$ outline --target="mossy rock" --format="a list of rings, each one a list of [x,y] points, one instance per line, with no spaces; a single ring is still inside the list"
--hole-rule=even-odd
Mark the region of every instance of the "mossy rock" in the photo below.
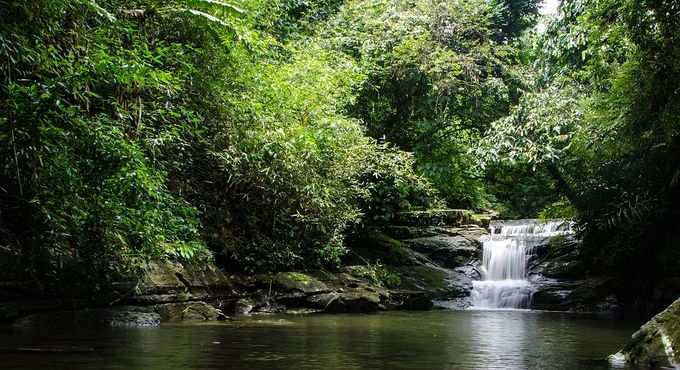
[[[290,292],[299,292],[305,294],[314,294],[328,292],[329,288],[324,283],[313,277],[299,272],[283,272],[278,274],[274,278],[274,282],[277,288]]]
[[[677,368],[680,363],[680,299],[678,299],[666,309],[655,316],[635,333],[633,334],[632,339],[616,357],[623,357],[627,362],[639,365],[653,367],[664,367]]]
[[[438,269],[426,266],[414,266],[410,267],[406,267],[396,268],[394,271],[400,276],[401,280],[400,288],[404,289],[413,290],[426,291],[431,293],[440,292],[444,292],[448,288],[447,275],[446,273]]]
[[[351,252],[345,262],[346,265],[364,264],[368,262],[374,263],[379,262],[384,264],[396,266],[401,265],[411,265],[418,264],[418,261],[412,250],[404,243],[380,231],[373,230],[366,233],[352,242],[350,245]]]

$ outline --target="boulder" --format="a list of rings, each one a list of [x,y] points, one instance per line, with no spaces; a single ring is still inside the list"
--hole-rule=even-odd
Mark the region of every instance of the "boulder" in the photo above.
[[[634,333],[630,342],[618,353],[609,358],[614,361],[625,361],[633,364],[650,367],[663,367],[680,368],[680,299],[678,299],[666,309],[655,316]]]
[[[616,297],[617,280],[611,277],[604,276],[596,277],[580,280],[563,280],[548,278],[541,276],[532,276],[532,282],[534,289],[531,306],[532,309],[563,311],[588,312],[602,312],[621,311],[621,306]]]
[[[119,311],[114,313],[113,313],[108,322],[110,326],[121,327],[156,327],[160,325],[161,317],[158,313],[150,312],[124,311]]]
[[[48,327],[69,329],[74,327],[89,326],[137,327],[156,327],[160,325],[161,319],[160,315],[145,307],[123,306],[118,307],[87,309],[67,311],[60,311],[30,315],[21,318],[14,323],[15,326],[24,327],[29,327],[44,328]]]
[[[357,289],[355,290],[337,293],[337,297],[329,302],[326,311],[332,313],[360,313],[373,312],[386,308],[381,305],[381,298],[379,292],[374,292],[364,289]]]
[[[478,240],[473,239],[460,235],[437,235],[437,236],[412,239],[404,241],[414,250],[425,255],[431,260],[441,266],[448,268],[456,268],[472,262],[480,258],[482,253],[481,244]]]
[[[236,301],[234,305],[234,314],[237,315],[248,315],[252,312],[256,305],[256,303],[253,299],[247,298],[241,298]]]
[[[372,262],[378,262],[393,266],[407,266],[419,264],[417,255],[403,242],[384,232],[375,230],[371,230],[358,237],[350,241],[350,251],[343,261],[345,265],[354,265],[365,264],[367,261]],[[436,235],[436,233],[427,233],[428,236]],[[412,229],[422,229],[420,228],[409,228]]]
[[[153,306],[153,310],[159,315],[162,321],[209,321],[224,320],[227,318],[222,311],[207,303],[198,301],[200,302],[182,302],[162,304]]]
[[[307,297],[306,302],[311,306],[320,309],[326,310],[333,302],[339,298],[339,293],[335,292],[331,292],[329,293],[325,293],[314,295]]]
[[[388,309],[411,310],[428,310],[433,307],[433,303],[430,297],[427,293],[422,291],[402,290],[391,290],[389,293],[389,299],[387,305]]]
[[[274,278],[274,283],[275,287],[287,293],[299,293],[304,295],[317,294],[329,291],[329,288],[324,283],[309,275],[297,272],[284,272],[277,274]]]
[[[119,291],[119,294],[127,297],[124,301],[129,304],[149,305],[155,303],[167,303],[187,301],[195,301],[236,296],[235,288],[231,281],[213,263],[205,263],[193,265],[167,261],[155,261],[147,264],[144,268],[140,278],[126,291]],[[117,287],[125,287],[129,285],[124,282],[118,282]]]

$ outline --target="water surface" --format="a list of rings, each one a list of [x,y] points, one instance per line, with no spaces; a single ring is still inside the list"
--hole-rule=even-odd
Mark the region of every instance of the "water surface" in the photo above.
[[[430,312],[398,312],[364,315],[271,316],[237,323],[201,325],[164,325],[159,328],[120,328],[64,327],[59,323],[0,327],[0,369],[106,370],[111,369],[142,370],[203,369],[272,370],[292,370],[313,369],[336,370],[420,369],[427,370],[448,369],[453,370],[512,369],[589,370],[610,369],[606,356],[617,351],[628,339],[637,325],[599,316],[529,311],[434,311]],[[35,352],[35,350],[63,349],[68,352]]]

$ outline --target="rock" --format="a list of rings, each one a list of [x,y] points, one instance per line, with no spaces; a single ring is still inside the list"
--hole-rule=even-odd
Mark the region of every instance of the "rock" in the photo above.
[[[109,325],[117,327],[156,327],[160,325],[161,317],[158,313],[146,312],[124,311],[114,312],[109,321]]]
[[[314,307],[321,309],[327,309],[334,301],[338,299],[341,292],[332,292],[330,293],[326,293],[309,296],[306,300],[308,304]]]
[[[450,236],[452,235],[436,235],[438,236],[411,239],[406,241],[411,248],[418,252],[422,253],[441,266],[449,268],[456,268],[472,262],[480,258],[482,251],[480,242],[460,235]]]
[[[234,314],[237,315],[247,315],[251,313],[255,307],[256,305],[255,301],[249,298],[241,298],[236,301],[234,305]]]
[[[433,303],[429,296],[426,292],[406,290],[391,290],[389,293],[389,297],[388,308],[392,309],[409,310],[428,310],[433,307]]]
[[[301,293],[305,295],[316,294],[330,291],[329,288],[322,282],[317,279],[305,274],[297,272],[286,272],[275,275],[274,282],[277,288],[281,289],[286,292],[295,293]]]
[[[548,261],[543,264],[541,270],[543,275],[550,278],[571,279],[578,278],[584,275],[584,268],[582,263],[574,259],[576,255],[567,255],[554,260]]]
[[[615,294],[617,286],[617,282],[614,278],[605,276],[601,277],[594,277],[582,280],[561,280],[548,278],[540,276],[534,276],[531,281],[535,290],[532,296],[531,309],[563,311],[590,312],[608,312],[621,310],[621,306],[618,301]]]
[[[277,302],[271,302],[267,301],[264,305],[255,307],[252,312],[255,313],[269,314],[284,313],[288,311],[288,307]]]
[[[404,226],[386,226],[379,229],[383,232],[390,237],[398,240],[402,240],[423,237],[432,237],[440,233],[432,227]]]
[[[69,329],[74,327],[89,326],[139,327],[155,327],[160,325],[161,318],[160,315],[145,307],[123,306],[118,307],[87,309],[67,311],[61,311],[29,315],[17,320],[14,325],[20,327],[29,327],[44,328],[48,327]]]
[[[680,299],[678,299],[666,309],[655,316],[638,330],[632,337],[631,341],[616,355],[612,359],[622,358],[627,362],[639,365],[653,367],[667,367],[676,368],[680,367]]]
[[[530,261],[532,274],[541,274],[549,278],[564,279],[582,279],[585,275],[586,269],[581,260],[580,255],[580,243],[572,236],[559,235],[549,238],[542,243],[534,247],[532,260]]]
[[[196,301],[210,299],[215,299],[235,296],[234,286],[228,278],[212,263],[205,263],[198,265],[181,264],[176,262],[162,261],[156,261],[146,264],[140,279],[132,285],[138,293],[131,295],[129,290],[118,293],[127,297],[124,301],[129,304],[149,305],[155,303],[164,303],[186,301]],[[118,282],[116,286],[123,287],[128,286],[130,282]]]
[[[156,313],[159,314],[162,321],[209,321],[224,320],[227,318],[222,311],[207,303],[203,302],[179,302],[177,303],[171,303],[155,305],[153,308]]]
[[[419,264],[418,259],[414,252],[404,243],[380,231],[373,230],[367,232],[361,236],[350,242],[351,251],[344,260],[344,265],[355,265],[364,264],[368,261],[373,263],[378,262],[388,265],[395,266],[409,266]]]
[[[381,304],[381,298],[379,293],[366,290],[357,289],[340,293],[337,293],[337,298],[331,301],[326,308],[326,311],[332,313],[361,313],[378,311],[385,308]]]

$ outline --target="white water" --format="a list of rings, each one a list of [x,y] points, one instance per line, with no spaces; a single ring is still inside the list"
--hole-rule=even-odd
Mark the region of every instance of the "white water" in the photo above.
[[[532,288],[528,279],[528,272],[527,265],[535,246],[539,245],[549,237],[571,233],[571,223],[562,220],[550,221],[543,223],[536,220],[518,220],[492,223],[490,227],[490,235],[483,240],[483,257],[480,269],[482,280],[473,282],[472,299],[472,309],[490,309],[507,308],[518,309],[529,308],[531,301]]]

